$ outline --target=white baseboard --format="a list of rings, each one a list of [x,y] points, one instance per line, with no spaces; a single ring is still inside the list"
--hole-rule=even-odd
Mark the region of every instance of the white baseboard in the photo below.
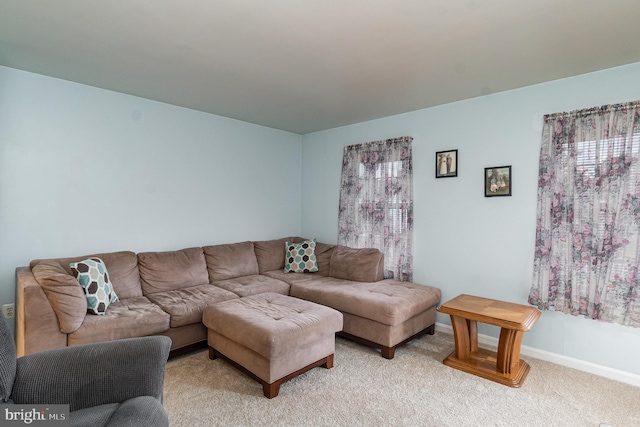
[[[561,365],[628,384],[638,387],[640,387],[640,375],[638,375],[596,364],[569,357],[523,345],[521,348],[521,354]],[[479,343],[497,347],[499,339],[479,333],[478,338]],[[453,330],[452,326],[443,324],[436,322],[436,331],[453,334]]]

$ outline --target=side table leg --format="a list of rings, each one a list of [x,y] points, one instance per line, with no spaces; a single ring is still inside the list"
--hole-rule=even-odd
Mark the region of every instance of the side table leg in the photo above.
[[[471,353],[477,353],[478,351],[478,334],[477,321],[471,320],[467,320],[467,325],[469,333],[470,343],[470,349]]]
[[[523,336],[523,332],[509,329],[503,327],[501,330],[498,346],[497,355],[497,371],[501,373],[509,375],[518,372],[520,361],[520,349]]]
[[[466,360],[470,358],[471,350],[471,346],[469,329],[469,325],[466,319],[456,316],[450,315],[454,333],[455,349],[455,357],[459,360]],[[477,337],[476,339],[476,346],[477,344]]]

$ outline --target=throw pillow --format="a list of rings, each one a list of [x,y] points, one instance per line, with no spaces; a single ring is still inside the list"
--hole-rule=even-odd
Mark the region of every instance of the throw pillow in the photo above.
[[[70,263],[71,270],[81,286],[83,287],[87,301],[87,312],[98,315],[104,315],[108,307],[111,303],[118,302],[119,300],[111,284],[105,264],[100,258],[92,258],[77,262]]]
[[[292,272],[303,273],[318,272],[318,266],[315,251],[316,244],[315,239],[311,240],[308,240],[298,243],[285,242],[285,246],[286,250],[284,271],[285,273]]]

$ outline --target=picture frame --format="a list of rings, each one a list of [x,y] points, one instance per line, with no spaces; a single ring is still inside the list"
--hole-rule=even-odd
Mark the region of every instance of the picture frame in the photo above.
[[[458,172],[459,158],[457,148],[452,150],[442,151],[436,152],[435,161],[435,178],[441,178],[458,177]]]
[[[501,166],[484,168],[484,196],[487,197],[508,196],[512,196],[512,168],[510,164],[509,166]]]

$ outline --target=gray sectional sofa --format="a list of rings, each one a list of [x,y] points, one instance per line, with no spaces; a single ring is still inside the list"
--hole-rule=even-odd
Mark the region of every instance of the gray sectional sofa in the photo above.
[[[276,240],[245,242],[190,248],[175,251],[135,253],[126,251],[65,258],[32,261],[29,266],[16,268],[16,343],[18,356],[54,348],[149,335],[164,335],[171,338],[173,354],[207,343],[207,330],[202,321],[203,308],[219,302],[267,292],[289,295],[331,307],[344,313],[344,324],[342,335],[381,350],[383,357],[393,358],[395,348],[422,333],[433,333],[437,306],[441,294],[438,288],[383,278],[383,254],[376,249],[356,249],[316,242],[315,251],[319,271],[311,273],[285,273],[285,242],[303,242],[305,238],[289,237]],[[119,301],[111,304],[103,315],[88,314],[85,294],[68,264],[96,256],[103,260]]]

